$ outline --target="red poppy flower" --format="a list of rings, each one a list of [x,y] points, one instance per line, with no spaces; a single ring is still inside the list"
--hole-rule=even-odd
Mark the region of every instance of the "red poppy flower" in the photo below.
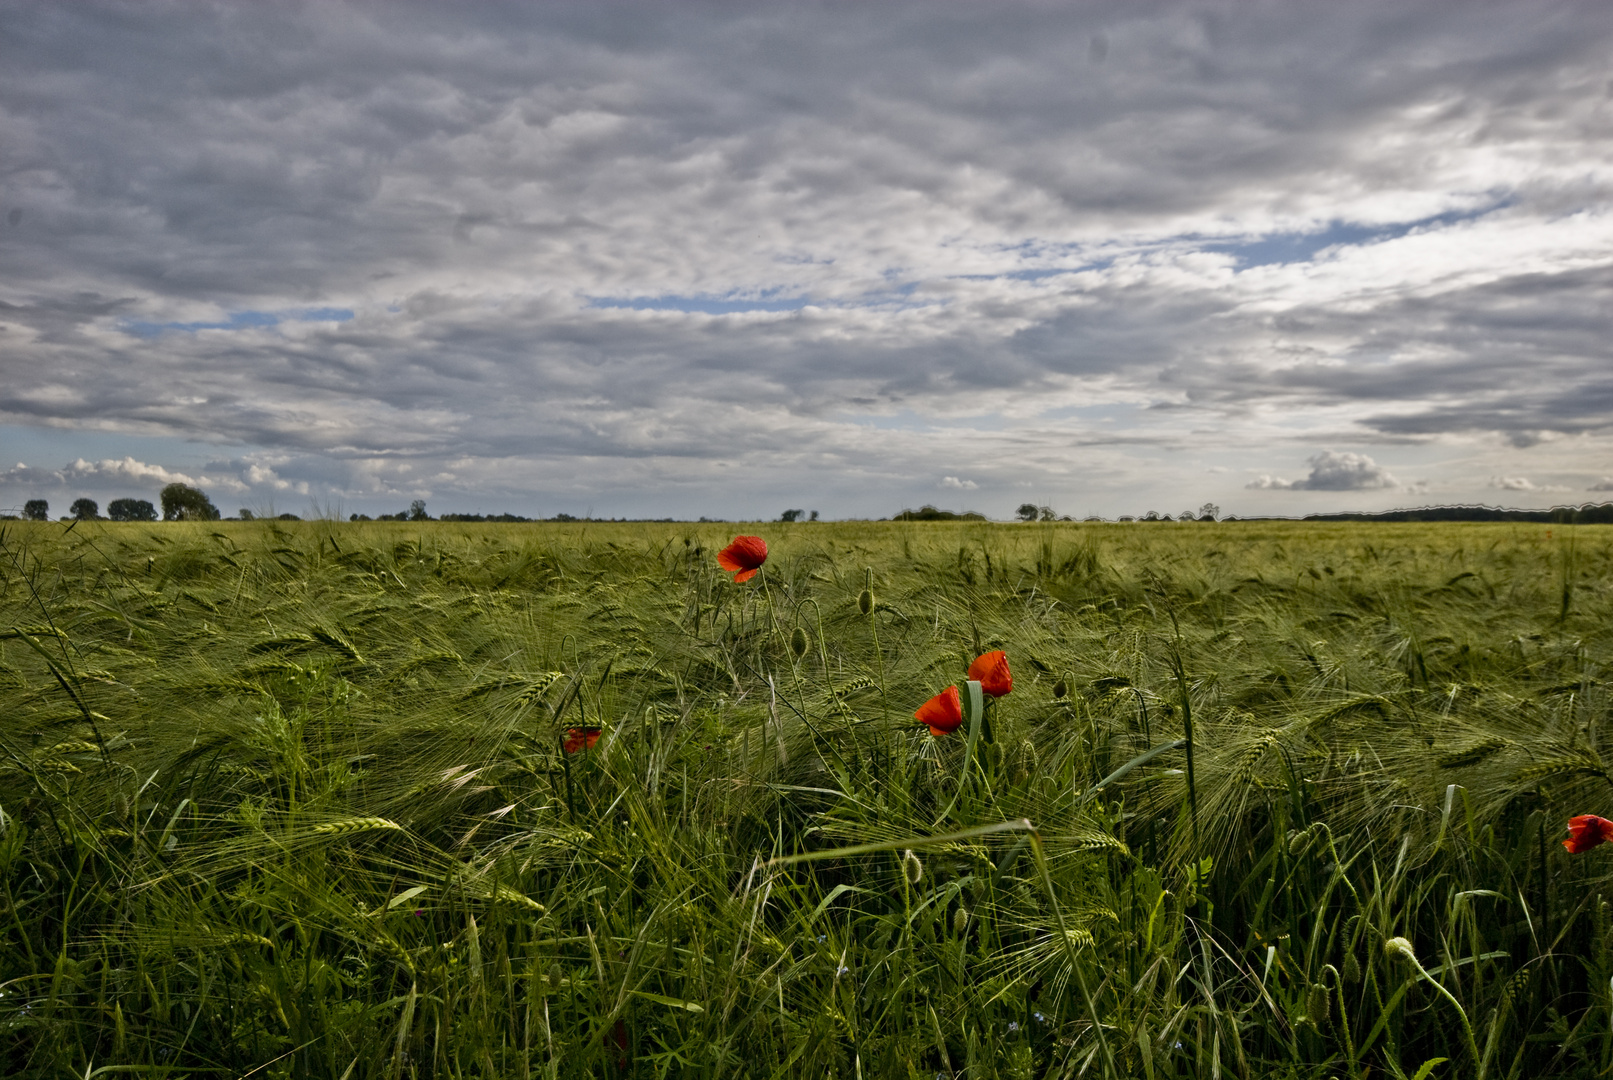
[[[569,754],[593,748],[599,739],[602,730],[598,727],[574,727],[566,730],[563,746],[565,752]]]
[[[1613,839],[1613,821],[1594,815],[1581,815],[1570,818],[1568,822],[1569,839],[1563,841],[1563,846],[1572,854],[1581,853]]]
[[[929,727],[932,734],[937,737],[954,731],[964,722],[959,692],[956,686],[949,686],[947,689],[931,698],[914,713],[915,718]]]
[[[726,571],[735,572],[734,583],[741,583],[753,577],[766,560],[769,551],[765,542],[761,537],[741,535],[735,538],[731,544],[718,553],[717,558],[720,567]]]
[[[1001,650],[995,650],[978,657],[968,668],[968,679],[980,682],[984,693],[995,698],[1010,694],[1012,687],[1012,680],[1005,652]]]

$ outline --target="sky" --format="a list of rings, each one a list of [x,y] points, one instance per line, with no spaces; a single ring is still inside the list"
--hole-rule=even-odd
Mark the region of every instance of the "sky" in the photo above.
[[[155,498],[168,481],[198,484],[225,513],[378,514],[424,499],[429,512],[766,520],[797,507],[831,519],[881,517],[925,503],[1007,519],[1026,501],[1078,518],[1200,509],[1251,517],[1461,503],[1535,507],[1613,499],[1613,9],[1597,3],[1256,2],[592,3],[0,3],[0,512],[42,497],[61,515],[73,499]]]

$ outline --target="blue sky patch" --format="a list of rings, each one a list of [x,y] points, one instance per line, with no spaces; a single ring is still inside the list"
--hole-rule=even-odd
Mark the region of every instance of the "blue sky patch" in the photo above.
[[[336,308],[316,308],[297,311],[277,313],[251,310],[233,313],[224,321],[172,322],[128,321],[121,326],[124,331],[138,337],[153,337],[168,331],[193,332],[203,330],[234,330],[275,326],[284,321],[347,321],[355,317],[352,309]]]
[[[760,297],[745,298],[717,297],[702,295],[677,295],[645,296],[628,298],[590,297],[587,306],[597,308],[645,310],[668,310],[688,313],[723,314],[754,312],[776,312],[800,310],[813,302],[807,297],[772,298]]]
[[[1078,266],[1019,270],[993,274],[967,274],[953,275],[954,278],[964,280],[998,280],[1002,279],[1032,281],[1044,279],[1049,277],[1108,269],[1114,262],[1114,258],[1106,258]]]
[[[1333,221],[1320,231],[1273,233],[1250,241],[1219,241],[1202,244],[1204,250],[1224,251],[1237,256],[1241,268],[1312,261],[1319,252],[1331,247],[1397,239],[1417,230],[1443,227],[1476,219],[1505,205],[1504,201],[1469,211],[1453,211],[1408,222],[1389,225],[1364,225]]]
[[[806,296],[781,296],[776,289],[766,290],[754,295],[746,296],[730,293],[715,296],[707,294],[624,297],[589,297],[587,307],[603,309],[661,310],[717,315],[756,312],[777,312],[796,311],[810,305],[829,308],[901,306],[906,307],[927,305],[910,299],[920,282],[910,281],[880,291],[866,293],[854,300],[822,301]]]

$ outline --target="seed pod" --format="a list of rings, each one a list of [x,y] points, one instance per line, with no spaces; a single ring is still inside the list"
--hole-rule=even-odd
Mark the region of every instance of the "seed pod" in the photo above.
[[[1307,1015],[1313,1024],[1319,1027],[1329,1019],[1330,996],[1327,987],[1321,983],[1315,983],[1310,986],[1306,1005]]]
[[[1311,840],[1310,830],[1304,830],[1290,831],[1289,836],[1288,851],[1291,856],[1297,857],[1303,854],[1309,847]]]
[[[909,884],[916,885],[923,879],[923,863],[910,848],[903,853],[903,871]]]
[[[1353,950],[1345,955],[1342,967],[1342,973],[1344,980],[1348,983],[1355,983],[1361,979],[1362,973],[1360,964]]]
[[[558,962],[554,962],[550,966],[547,972],[547,980],[551,989],[557,990],[560,988],[563,976],[561,967]]]
[[[1386,940],[1383,947],[1385,957],[1392,959],[1398,956],[1416,964],[1417,960],[1413,947],[1407,938],[1397,936]]]
[[[861,614],[865,615],[871,615],[874,609],[875,603],[874,595],[870,589],[866,588],[859,593],[858,600],[858,608]]]
[[[1062,677],[1053,683],[1052,694],[1055,699],[1060,699],[1064,698],[1068,695],[1069,689],[1067,682]]]
[[[1021,740],[1018,750],[1017,771],[1023,776],[1035,776],[1039,771],[1039,757],[1035,745],[1029,738]]]
[[[797,660],[801,659],[806,654],[809,644],[808,637],[804,629],[798,626],[792,632],[789,643],[790,651]]]
[[[952,927],[954,934],[961,936],[965,931],[967,927],[969,919],[969,912],[964,907],[960,906],[955,910],[952,920]]]

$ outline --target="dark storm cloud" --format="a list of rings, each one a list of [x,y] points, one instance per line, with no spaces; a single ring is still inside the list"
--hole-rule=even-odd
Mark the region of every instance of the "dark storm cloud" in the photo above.
[[[583,473],[626,490],[672,471],[708,482],[743,444],[764,482],[802,482],[879,457],[896,483],[960,482],[969,454],[1010,453],[1036,477],[1057,477],[1070,446],[1181,448],[1278,440],[1495,438],[1515,446],[1608,434],[1613,114],[1605,66],[1613,9],[1571,4],[912,6],[12,4],[0,5],[0,419],[175,435],[264,448],[224,472],[349,492],[540,490]],[[1038,417],[1107,403],[1133,409],[1130,430]],[[996,416],[1013,429],[944,430],[957,416]],[[1331,484],[1315,470],[1289,488],[1360,490]],[[1306,434],[1271,417],[1316,416]]]

